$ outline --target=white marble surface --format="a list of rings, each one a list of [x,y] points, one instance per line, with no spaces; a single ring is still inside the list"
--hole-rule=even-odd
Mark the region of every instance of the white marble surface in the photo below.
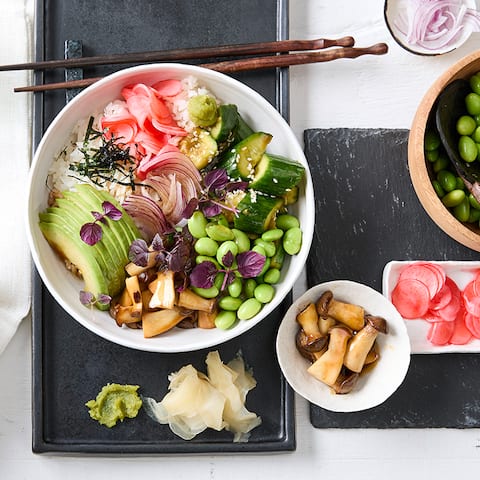
[[[31,453],[31,358],[30,323],[27,318],[21,325],[19,330],[0,358],[0,476],[1,480],[34,479],[102,479],[108,476],[120,479],[138,478],[213,479],[229,478],[256,479],[275,478],[279,480],[314,474],[316,478],[347,478],[352,475],[356,480],[387,477],[391,480],[409,478],[467,478],[468,473],[477,476],[480,465],[480,433],[478,429],[458,430],[317,430],[310,426],[306,401],[297,398],[297,448],[295,452],[273,455],[125,457],[112,458],[40,456]],[[290,0],[290,38],[336,37],[349,34],[355,36],[358,47],[386,41],[391,47],[388,55],[381,57],[364,57],[354,60],[343,60],[325,64],[295,67],[291,69],[291,124],[300,139],[304,129],[319,127],[368,127],[409,128],[417,104],[432,81],[450,65],[480,46],[480,37],[477,33],[457,52],[434,58],[416,57],[399,49],[390,38],[383,21],[383,0]]]

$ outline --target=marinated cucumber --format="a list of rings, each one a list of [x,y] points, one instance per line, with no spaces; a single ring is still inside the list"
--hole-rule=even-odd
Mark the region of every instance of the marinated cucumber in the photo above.
[[[218,152],[218,148],[216,140],[212,137],[208,131],[201,128],[195,128],[191,135],[185,137],[180,141],[179,146],[180,151],[189,157],[196,167],[200,170],[204,168],[214,159]]]
[[[238,125],[235,132],[235,138],[234,143],[237,143],[243,140],[254,133],[254,130],[248,125],[240,114],[239,113],[238,121]]]
[[[231,179],[251,180],[253,178],[255,167],[262,157],[266,149],[272,138],[272,135],[262,132],[255,132],[229,149],[223,156],[218,165],[219,168],[224,168]]]
[[[218,144],[228,143],[229,144],[233,143],[235,132],[239,123],[239,114],[236,106],[231,104],[225,104],[227,105],[222,105],[218,108],[219,116],[216,123],[212,128],[210,132],[211,136],[215,139]]]
[[[269,154],[264,154],[256,166],[254,175],[250,187],[258,191],[277,196],[281,196],[296,186],[301,180],[304,174],[305,169],[301,164],[281,156]]]
[[[261,234],[272,226],[273,222],[278,211],[284,206],[283,199],[264,195],[257,192],[248,191],[243,199],[239,203],[237,207],[238,211],[237,215],[234,220],[234,225],[236,229],[246,232]]]
[[[299,188],[300,187],[296,186],[287,191],[281,196],[283,197],[285,206],[294,204],[298,201],[299,193]]]

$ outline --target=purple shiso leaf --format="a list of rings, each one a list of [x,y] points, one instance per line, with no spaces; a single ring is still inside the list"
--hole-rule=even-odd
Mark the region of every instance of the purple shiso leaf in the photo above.
[[[216,216],[220,214],[222,210],[220,206],[219,205],[212,202],[207,202],[203,205],[202,210],[204,214],[207,218],[211,218]]]
[[[95,245],[102,237],[102,231],[101,226],[95,223],[86,223],[81,227],[80,232],[80,236],[83,241],[87,244],[91,246]]]
[[[118,221],[122,216],[122,212],[118,209],[111,203],[105,200],[102,204],[103,212],[104,210],[104,215],[111,219],[111,220]]]
[[[157,232],[153,238],[151,245],[151,248],[155,251],[160,251],[164,250],[165,247],[164,244],[162,237]]]
[[[232,266],[235,259],[235,258],[232,252],[229,250],[222,258],[222,264],[226,267],[228,268]]]
[[[94,295],[90,292],[81,290],[79,294],[79,298],[81,303],[85,306],[89,306],[93,304],[94,300]]]
[[[188,219],[193,215],[194,211],[198,208],[198,204],[199,204],[198,198],[191,198],[185,207],[182,213],[182,218],[187,219]]]
[[[148,265],[149,252],[147,243],[142,239],[134,240],[130,246],[128,256],[129,260],[139,266],[144,267]]]
[[[97,299],[97,303],[101,305],[106,305],[110,304],[111,300],[111,297],[108,295],[104,294],[100,294],[98,298]]]
[[[186,266],[189,261],[191,257],[191,250],[188,244],[180,240],[169,256],[168,265],[170,270],[176,272],[181,272],[185,271]]]
[[[224,291],[226,287],[232,283],[235,279],[236,277],[234,272],[230,270],[226,272],[225,273],[224,278],[221,287],[220,291]]]
[[[208,190],[221,190],[225,188],[228,184],[229,180],[227,173],[225,169],[220,168],[211,171],[206,174],[204,178],[204,182],[205,186]]]
[[[248,184],[248,182],[242,181],[238,181],[236,182],[231,182],[226,185],[226,189],[228,192],[232,192],[237,190],[241,190],[243,191],[247,188]]]
[[[258,276],[265,265],[266,257],[256,252],[252,251],[248,251],[246,252],[242,252],[237,255],[238,272],[245,278],[252,278]]]
[[[192,286],[200,288],[209,288],[213,286],[215,277],[218,271],[214,263],[209,261],[205,261],[195,266],[190,274],[190,282]]]
[[[93,216],[96,221],[102,221],[102,220],[104,216],[103,214],[96,211],[91,211],[92,216]]]

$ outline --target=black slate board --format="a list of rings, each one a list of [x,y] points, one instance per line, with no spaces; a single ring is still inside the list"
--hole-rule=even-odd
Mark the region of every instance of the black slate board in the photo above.
[[[103,340],[81,326],[63,311],[34,273],[33,324],[33,407],[32,450],[36,453],[161,454],[290,451],[296,448],[293,392],[284,379],[276,361],[275,338],[278,325],[291,300],[290,294],[278,309],[260,324],[239,338],[217,346],[223,361],[231,360],[239,351],[253,371],[258,385],[247,397],[247,407],[262,417],[262,425],[253,430],[248,443],[232,443],[232,433],[207,431],[187,442],[174,435],[167,426],[154,423],[142,410],[135,420],[128,420],[109,430],[90,419],[84,403],[95,396],[102,386],[109,382],[140,384],[142,394],[159,399],[167,392],[168,374],[191,362],[199,370],[205,371],[204,361],[208,350],[184,354],[158,354],[133,350]],[[81,40],[84,55],[263,41],[287,38],[288,15],[288,1],[188,1],[106,0],[95,6],[81,0],[36,0],[36,55],[38,60],[63,58],[65,41]],[[284,116],[288,118],[288,71],[271,71],[244,73],[236,77],[265,96]],[[58,91],[34,96],[34,140],[37,145],[44,130],[65,103],[65,91]],[[93,68],[84,71],[85,76],[100,76],[125,66]],[[44,74],[46,82],[62,81],[66,71],[59,70]]]
[[[416,196],[410,181],[407,160],[408,130],[362,129],[314,129],[304,131],[305,149],[315,186],[316,226],[312,249],[307,264],[308,285],[336,279],[348,279],[366,284],[381,292],[383,267],[391,260],[479,260],[480,254],[457,243],[440,230],[424,211]],[[319,428],[428,428],[436,427],[467,428],[480,427],[480,354],[436,354],[432,355],[414,355],[405,381],[393,396],[380,406],[363,412],[351,413],[330,412],[314,405],[310,409],[312,426]]]

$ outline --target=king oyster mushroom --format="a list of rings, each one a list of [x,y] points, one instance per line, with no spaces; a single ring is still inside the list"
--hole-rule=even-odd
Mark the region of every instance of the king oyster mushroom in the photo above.
[[[352,337],[352,332],[344,326],[336,325],[330,331],[328,349],[306,370],[317,379],[330,386],[334,385],[342,369],[344,356],[346,351],[348,340]]]
[[[385,319],[379,316],[365,315],[365,326],[360,330],[353,337],[348,344],[343,363],[348,369],[354,372],[361,372],[365,364],[366,357],[372,349],[372,348],[379,333],[387,333],[387,324]]]
[[[332,291],[326,291],[321,296],[316,305],[317,312],[320,317],[332,317],[350,328],[354,331],[359,331],[364,325],[364,320],[365,312],[363,307],[356,305],[342,302],[334,299]]]

